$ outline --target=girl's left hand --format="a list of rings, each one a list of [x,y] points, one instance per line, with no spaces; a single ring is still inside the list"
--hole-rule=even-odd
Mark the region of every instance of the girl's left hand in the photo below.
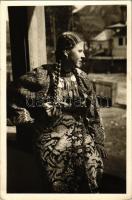
[[[43,104],[43,108],[44,107],[46,112],[48,116],[52,116],[53,114],[54,107],[52,103],[51,105],[51,102],[47,102]]]

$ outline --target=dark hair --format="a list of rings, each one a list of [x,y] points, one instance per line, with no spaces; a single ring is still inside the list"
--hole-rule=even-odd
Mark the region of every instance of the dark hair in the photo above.
[[[76,33],[72,32],[65,32],[63,33],[58,37],[56,49],[56,60],[57,62],[63,59],[65,49],[66,50],[72,50],[70,49],[74,48],[75,45],[82,41],[81,39]]]

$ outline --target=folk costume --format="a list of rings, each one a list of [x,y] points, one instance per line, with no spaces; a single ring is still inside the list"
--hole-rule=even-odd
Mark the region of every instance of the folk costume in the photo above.
[[[32,144],[41,165],[42,172],[46,175],[51,186],[51,192],[60,192],[64,193],[75,192],[80,192],[82,184],[85,181],[87,189],[86,192],[91,193],[99,192],[99,182],[103,172],[103,160],[106,156],[104,148],[104,130],[99,113],[99,108],[95,93],[92,84],[89,79],[87,74],[80,69],[76,68],[71,73],[65,73],[61,70],[61,66],[57,63],[52,65],[43,65],[22,76],[10,89],[8,103],[8,115],[13,124],[30,128]]]

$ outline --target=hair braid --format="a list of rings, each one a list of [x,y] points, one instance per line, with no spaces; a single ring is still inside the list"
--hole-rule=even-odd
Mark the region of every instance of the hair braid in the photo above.
[[[83,85],[78,73],[77,69],[75,68],[74,67],[73,72],[76,78],[78,85],[79,92],[82,97],[84,97],[84,91],[86,93],[87,92],[85,88],[84,89],[84,85]]]
[[[76,68],[75,69],[74,67],[73,72],[76,78],[78,85],[78,89],[79,93],[83,100],[85,100],[87,103],[87,105],[90,105],[91,101],[91,98],[89,94],[89,90],[87,90],[87,87],[86,89],[80,77]],[[87,97],[84,95],[87,94]]]
[[[57,100],[57,91],[59,80],[61,68],[61,62],[59,61],[56,65],[55,71],[54,72],[55,76],[54,83],[54,90],[53,94],[54,92],[53,99],[54,97],[54,102],[58,101]]]

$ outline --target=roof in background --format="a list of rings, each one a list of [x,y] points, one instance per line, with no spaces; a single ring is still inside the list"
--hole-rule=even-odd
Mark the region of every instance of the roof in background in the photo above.
[[[111,25],[106,28],[119,28],[126,27],[126,24],[118,23],[117,24]]]
[[[105,41],[111,39],[114,33],[113,31],[109,29],[106,29],[103,31],[91,40],[95,41]]]
[[[84,6],[77,5],[79,6],[75,5],[77,6],[74,6],[74,8],[72,12],[73,14],[78,12],[85,7],[87,6],[82,5]]]

